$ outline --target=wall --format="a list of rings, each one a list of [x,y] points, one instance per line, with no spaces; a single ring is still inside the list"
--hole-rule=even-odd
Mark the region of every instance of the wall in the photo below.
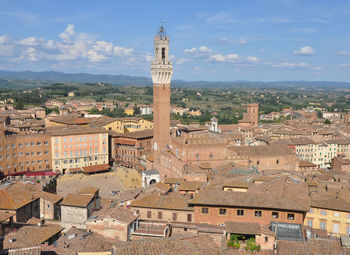
[[[197,206],[194,206],[194,215],[195,223],[207,223],[213,225],[217,225],[224,224],[228,221],[237,222],[254,222],[259,224],[264,225],[270,224],[270,222],[281,222],[288,223],[303,224],[304,220],[304,216],[303,213],[293,212],[289,212],[274,210],[252,209],[241,208],[223,207]],[[294,213],[295,217],[294,220],[287,220],[287,213]],[[202,207],[206,207],[209,208],[209,213],[203,215],[201,211]],[[244,209],[244,216],[237,216],[237,209]],[[220,207],[226,209],[226,215],[219,215],[219,211]],[[255,210],[259,210],[262,211],[262,217],[255,217]],[[279,212],[279,219],[272,218],[272,212]]]
[[[107,238],[116,239],[120,241],[128,241],[128,226],[126,223],[122,223],[112,219],[107,218],[103,218],[105,219],[94,221],[89,221],[86,223],[87,231],[91,231]]]
[[[56,136],[51,136],[52,148],[52,163],[53,169],[62,173],[71,168],[77,168],[92,165],[107,164],[109,163],[108,156],[108,134],[104,132],[103,133],[87,134],[72,135]]]
[[[88,212],[87,208],[85,208],[70,206],[61,205],[61,226],[67,228],[74,226],[77,228],[84,229],[86,228],[85,223],[88,217]]]
[[[350,212],[344,212],[332,210],[317,208],[311,207],[311,211],[307,212],[306,217],[304,221],[304,225],[308,226],[308,220],[312,220],[312,227],[318,229],[322,228],[321,227],[320,221],[326,222],[326,228],[325,230],[329,233],[327,234],[333,233],[333,235],[337,236],[342,235],[349,235],[350,233]],[[334,228],[333,230],[334,224],[339,224],[339,233],[334,233]],[[321,210],[322,210],[326,211],[326,215],[321,215]],[[336,217],[334,213],[339,213],[339,217]],[[349,233],[347,230],[348,226],[349,228]]]
[[[170,221],[170,222],[174,221],[173,218],[173,213],[177,213],[177,218],[176,222],[188,222],[187,217],[188,214],[192,215],[192,221],[189,222],[194,222],[194,215],[193,211],[170,210],[162,209],[143,208],[137,207],[132,207],[133,211],[139,214],[139,219],[149,219],[161,221]],[[162,212],[162,218],[158,220],[158,212]],[[150,211],[151,213],[151,218],[147,218],[147,212]]]

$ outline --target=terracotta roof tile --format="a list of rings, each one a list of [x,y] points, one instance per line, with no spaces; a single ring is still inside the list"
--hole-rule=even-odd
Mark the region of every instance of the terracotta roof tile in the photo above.
[[[88,195],[72,194],[68,194],[64,199],[61,204],[62,205],[68,206],[83,207],[87,207],[88,205],[94,197],[94,195]]]

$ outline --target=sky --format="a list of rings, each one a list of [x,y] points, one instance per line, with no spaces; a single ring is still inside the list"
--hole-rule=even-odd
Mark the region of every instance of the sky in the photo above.
[[[103,74],[143,76],[150,77],[150,65],[153,55],[153,36],[163,20],[170,40],[170,53],[174,70],[173,79],[223,81],[247,80],[252,81],[310,80],[321,81],[350,81],[350,0],[344,0],[204,0],[148,1],[66,0],[53,1],[41,0],[0,0],[0,70],[21,71],[54,71],[74,73],[80,72]]]

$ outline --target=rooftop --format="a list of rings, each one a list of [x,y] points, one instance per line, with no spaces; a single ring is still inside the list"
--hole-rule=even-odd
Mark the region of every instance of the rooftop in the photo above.
[[[94,195],[88,195],[72,194],[68,194],[64,199],[61,204],[62,205],[69,206],[82,207],[86,208],[90,202],[94,197]]]

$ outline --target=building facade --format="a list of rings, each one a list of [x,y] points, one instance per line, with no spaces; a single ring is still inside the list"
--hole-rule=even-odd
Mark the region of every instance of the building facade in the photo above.
[[[52,150],[52,162],[53,170],[63,174],[72,169],[83,168],[92,166],[108,164],[109,160],[108,145],[108,131],[100,128],[90,128],[88,127],[84,128],[74,127],[68,128],[64,127],[62,128],[54,128],[47,131],[51,138]]]

